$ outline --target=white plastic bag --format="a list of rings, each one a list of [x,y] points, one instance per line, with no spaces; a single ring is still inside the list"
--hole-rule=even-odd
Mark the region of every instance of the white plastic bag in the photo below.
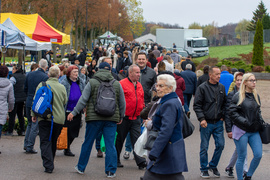
[[[147,128],[144,128],[143,132],[137,140],[134,146],[134,152],[139,156],[145,158],[147,158],[147,151],[148,150],[144,149],[144,146],[147,140]]]

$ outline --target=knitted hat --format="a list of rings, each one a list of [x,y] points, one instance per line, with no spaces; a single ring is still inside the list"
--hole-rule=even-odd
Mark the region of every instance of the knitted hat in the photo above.
[[[106,62],[102,62],[101,64],[100,62],[99,69],[101,69],[111,70],[110,64]]]

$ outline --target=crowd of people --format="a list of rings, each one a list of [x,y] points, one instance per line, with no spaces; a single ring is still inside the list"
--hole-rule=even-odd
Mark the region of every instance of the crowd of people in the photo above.
[[[54,169],[54,162],[57,139],[63,127],[68,127],[68,145],[63,154],[72,157],[76,155],[72,150],[72,143],[78,136],[83,123],[81,118],[85,115],[86,131],[78,162],[75,168],[78,173],[84,174],[87,166],[94,142],[96,143],[97,157],[102,158],[104,154],[101,150],[100,145],[102,135],[106,144],[105,171],[107,177],[111,178],[115,177],[117,168],[123,168],[120,155],[125,142],[125,149],[124,158],[128,159],[141,132],[142,124],[144,124],[148,131],[154,130],[159,132],[152,149],[148,153],[148,158],[141,157],[133,151],[136,164],[139,170],[147,169],[142,179],[146,180],[159,179],[184,179],[182,172],[188,171],[185,149],[185,145],[182,133],[183,121],[183,112],[190,118],[190,101],[194,98],[193,108],[200,123],[200,169],[202,178],[210,178],[208,170],[213,173],[215,177],[221,177],[217,167],[224,148],[224,122],[228,137],[234,140],[236,148],[228,165],[225,170],[229,177],[234,177],[233,168],[236,163],[237,179],[250,179],[258,166],[262,155],[262,144],[259,133],[261,127],[264,122],[261,115],[260,106],[260,99],[256,89],[256,77],[250,73],[245,73],[243,69],[234,69],[231,74],[225,65],[218,67],[205,66],[200,77],[196,74],[196,68],[191,56],[181,57],[174,48],[172,53],[156,43],[150,46],[133,43],[118,42],[114,47],[95,46],[90,65],[86,65],[86,51],[81,47],[78,57],[75,50],[71,50],[68,60],[62,64],[50,66],[47,59],[41,59],[38,63],[31,66],[31,71],[25,75],[21,65],[14,65],[10,79],[7,79],[9,69],[5,66],[0,66],[0,133],[8,118],[8,130],[4,135],[13,136],[15,117],[18,116],[20,127],[20,135],[25,136],[23,148],[27,154],[35,154],[39,152],[34,148],[36,136],[39,135],[41,156],[46,173],[52,173]],[[50,118],[42,118],[36,115],[31,109],[36,92],[42,87],[42,82],[46,82],[50,86],[53,93],[52,107],[53,123]],[[113,115],[106,115],[97,110],[103,83],[110,87],[110,91],[113,95]],[[210,162],[208,162],[208,149],[211,136],[213,136],[216,148]],[[246,162],[247,150],[247,143],[251,146],[254,156],[248,169]],[[24,125],[24,116],[27,116],[28,124],[25,130]]]

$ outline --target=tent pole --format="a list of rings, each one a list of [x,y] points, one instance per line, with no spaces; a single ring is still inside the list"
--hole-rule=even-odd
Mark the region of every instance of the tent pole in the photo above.
[[[2,51],[3,53],[3,65],[5,65],[5,61],[6,51],[6,47],[4,45],[4,51]]]
[[[23,60],[24,70],[24,74],[25,72],[25,46],[23,46]]]

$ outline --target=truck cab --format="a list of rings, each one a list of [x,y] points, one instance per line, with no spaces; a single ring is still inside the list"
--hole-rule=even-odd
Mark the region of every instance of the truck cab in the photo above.
[[[193,57],[198,57],[205,56],[209,54],[209,42],[206,38],[202,37],[199,38],[195,37],[193,38],[189,38],[185,39],[184,50],[186,50],[190,56],[191,55]]]

